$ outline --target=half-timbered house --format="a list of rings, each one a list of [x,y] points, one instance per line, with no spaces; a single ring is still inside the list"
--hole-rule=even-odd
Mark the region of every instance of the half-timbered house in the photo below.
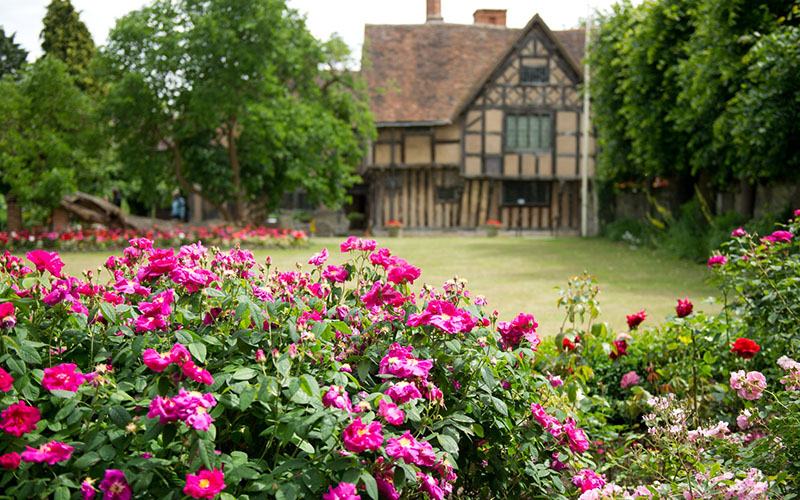
[[[583,79],[581,62],[584,48],[584,30],[551,31],[537,14],[523,30],[506,28],[505,10],[477,10],[472,25],[442,23],[440,0],[427,0],[427,23],[419,25],[366,25],[362,71],[370,90],[371,106],[379,133],[371,147],[362,172],[368,186],[367,214],[374,229],[383,229],[390,220],[401,221],[406,228],[423,230],[466,229],[484,226],[488,220],[499,220],[504,227],[546,230],[577,230],[580,226],[581,119],[582,105],[579,87]],[[594,164],[590,157],[590,177]]]

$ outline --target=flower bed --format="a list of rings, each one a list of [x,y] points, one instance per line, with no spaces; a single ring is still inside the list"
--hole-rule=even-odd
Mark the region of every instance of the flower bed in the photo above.
[[[0,489],[11,498],[322,498],[327,500],[381,498],[578,498],[582,500],[660,498],[785,498],[798,487],[800,444],[800,371],[789,321],[796,287],[794,225],[771,241],[739,233],[712,266],[719,278],[754,302],[752,311],[734,301],[718,316],[706,316],[687,299],[677,301],[676,314],[656,329],[644,309],[627,316],[629,331],[616,333],[599,320],[598,283],[590,276],[573,276],[557,302],[567,310],[562,333],[543,342],[531,313],[501,323],[482,297],[472,297],[461,279],[412,292],[421,270],[372,241],[350,238],[339,247],[350,258],[343,266],[328,265],[328,249],[311,256],[306,267],[281,272],[239,247],[223,253],[194,243],[176,250],[159,248],[146,238],[132,239],[121,256],[106,260],[107,280],[88,271],[82,278],[63,276],[59,254],[42,250],[0,257],[0,334]],[[754,282],[768,279],[772,285],[759,288]]]
[[[151,229],[142,231],[114,229],[72,229],[60,231],[43,231],[39,230],[15,232],[0,232],[0,248],[14,252],[23,250],[40,249],[67,251],[95,251],[124,248],[131,239],[146,238],[153,240],[156,246],[177,247],[199,241],[222,248],[231,248],[237,245],[249,247],[281,247],[302,245],[307,242],[307,233],[292,230],[250,226],[243,228],[227,226],[160,228],[156,226]]]
[[[57,254],[36,249],[20,259],[7,253],[0,261],[0,326],[3,330],[0,381],[3,432],[0,485],[12,497],[90,498],[103,493],[104,498],[213,498],[356,498],[443,497],[457,490],[462,497],[486,497],[499,490],[517,498],[535,492],[566,499],[570,473],[589,465],[589,442],[568,399],[532,367],[539,340],[533,315],[525,315],[505,324],[483,310],[485,299],[472,300],[463,282],[449,282],[440,290],[410,291],[421,271],[373,242],[351,238],[340,247],[352,257],[342,267],[326,265],[327,249],[311,257],[309,270],[283,272],[255,261],[247,249],[216,253],[196,244],[164,251],[147,239],[133,239],[120,258],[108,258],[109,281],[89,273],[81,279],[61,275],[62,264]]]

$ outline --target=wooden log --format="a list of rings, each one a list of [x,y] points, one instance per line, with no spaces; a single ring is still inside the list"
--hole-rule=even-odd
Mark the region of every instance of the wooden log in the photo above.
[[[469,193],[472,182],[473,181],[467,180],[464,185],[464,191],[462,192],[459,215],[458,222],[455,224],[461,227],[468,227],[468,213]]]
[[[487,218],[494,220],[499,220],[499,193],[500,185],[499,181],[492,180],[491,183],[489,203],[488,214]]]
[[[477,223],[479,198],[480,194],[480,180],[475,180],[471,182],[468,218],[467,227],[476,227]]]
[[[490,180],[485,180],[481,182],[481,190],[479,210],[479,214],[477,222],[478,227],[484,226],[488,217],[489,192],[490,186]]]
[[[388,221],[392,218],[392,203],[391,186],[385,186],[382,190],[382,198],[384,203],[381,226],[385,226]]]
[[[434,204],[431,211],[433,218],[432,227],[444,227],[444,204],[435,200]],[[433,170],[430,175],[432,180],[432,186],[430,186],[430,192],[433,193],[437,186],[443,186],[443,172],[440,170]]]

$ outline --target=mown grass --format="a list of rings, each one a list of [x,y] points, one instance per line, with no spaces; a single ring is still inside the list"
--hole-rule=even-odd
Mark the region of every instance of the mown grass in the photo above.
[[[423,283],[440,286],[442,282],[455,276],[466,279],[471,293],[487,296],[489,307],[499,311],[501,319],[510,319],[520,312],[533,313],[540,324],[539,333],[546,336],[557,333],[564,316],[556,305],[559,286],[565,286],[569,277],[586,271],[596,276],[600,287],[601,320],[609,322],[616,330],[625,329],[625,316],[644,308],[650,317],[645,324],[656,324],[673,311],[677,298],[689,297],[697,308],[707,311],[718,311],[717,304],[700,304],[701,300],[716,292],[704,282],[709,273],[704,266],[676,259],[661,252],[645,249],[633,250],[624,245],[600,239],[540,238],[414,237],[416,238],[379,239],[378,243],[422,269],[422,274],[414,288],[418,290]],[[258,250],[253,253],[261,263],[268,255],[279,269],[293,269],[296,262],[305,263],[313,253],[327,247],[331,254],[329,263],[340,264],[347,256],[339,252],[340,238],[316,238],[306,248]],[[108,253],[64,253],[65,271],[73,275],[102,264]]]

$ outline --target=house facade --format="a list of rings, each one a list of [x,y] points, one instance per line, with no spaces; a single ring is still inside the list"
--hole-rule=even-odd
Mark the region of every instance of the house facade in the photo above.
[[[472,25],[447,24],[442,19],[439,0],[427,0],[427,23],[420,25],[366,25],[362,71],[370,90],[371,106],[379,133],[376,141],[371,145],[362,173],[368,187],[366,209],[371,226],[380,231],[392,219],[412,230],[470,229],[484,226],[488,220],[496,220],[509,229],[577,231],[580,226],[580,198],[582,101],[579,87],[584,78],[580,63],[584,49],[584,30],[551,31],[537,14],[524,29],[507,29],[504,10],[477,10]],[[594,170],[593,143],[590,140],[589,178]]]

